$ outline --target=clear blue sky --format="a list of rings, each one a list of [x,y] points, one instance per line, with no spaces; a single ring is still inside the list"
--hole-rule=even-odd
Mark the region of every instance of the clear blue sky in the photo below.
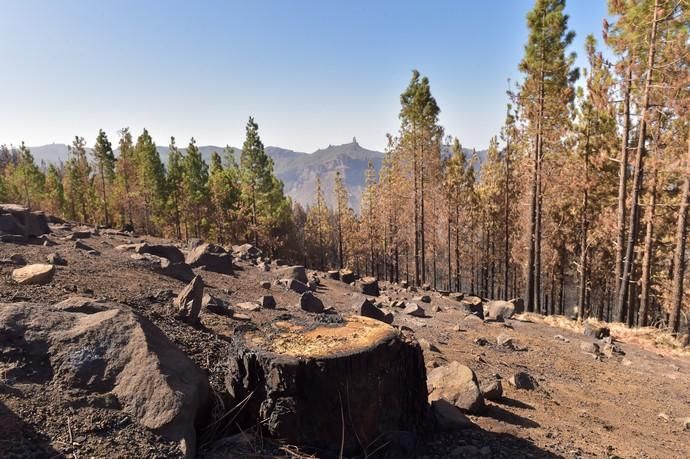
[[[516,79],[526,37],[525,15],[534,3],[530,0],[492,0],[405,1],[341,0],[145,1],[0,0],[1,35],[0,44],[0,143],[38,145],[55,142],[68,143],[78,133],[91,145],[99,128],[105,129],[115,144],[117,129],[127,125],[137,134],[146,126],[159,144],[166,145],[173,134],[181,145],[194,135],[199,144],[241,145],[248,115],[256,116],[264,143],[309,152],[326,145],[349,142],[354,135],[364,147],[383,149],[386,133],[398,131],[399,96],[415,67],[430,78],[432,90],[442,110],[441,121],[448,134],[457,135],[465,146],[485,147],[490,137],[498,132],[505,112],[507,78]],[[583,38],[591,32],[600,37],[601,21],[606,13],[606,0],[570,0],[567,9],[577,37],[573,47],[583,65]]]

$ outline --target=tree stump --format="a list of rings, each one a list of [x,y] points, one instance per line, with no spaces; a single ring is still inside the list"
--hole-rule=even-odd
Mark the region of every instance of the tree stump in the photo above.
[[[264,329],[248,326],[234,335],[229,370],[224,383],[237,404],[248,396],[248,403],[242,410],[244,425],[263,425],[269,435],[293,444],[317,449],[320,457],[337,456],[342,441],[346,455],[352,455],[372,446],[389,436],[402,431],[413,432],[421,426],[428,406],[425,366],[421,349],[417,343],[386,324],[370,318],[355,316],[328,321],[333,317],[319,316],[316,320],[294,318],[289,321],[277,321]]]

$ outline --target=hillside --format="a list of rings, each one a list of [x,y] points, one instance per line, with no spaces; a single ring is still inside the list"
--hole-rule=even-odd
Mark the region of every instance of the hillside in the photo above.
[[[339,171],[345,178],[345,182],[350,194],[350,206],[358,212],[365,179],[365,172],[370,160],[378,173],[383,159],[383,153],[362,147],[354,137],[352,142],[340,145],[331,145],[311,153],[299,152],[281,147],[269,146],[264,150],[274,161],[276,176],[283,181],[286,194],[304,206],[312,204],[315,194],[317,177],[320,177],[327,203],[331,207],[336,203],[333,191],[335,175]],[[37,162],[65,162],[68,155],[68,145],[55,143],[30,148]],[[199,146],[202,156],[208,161],[214,151],[223,156],[224,147],[210,145]],[[167,164],[168,146],[158,146],[157,148],[164,164]],[[477,151],[480,162],[474,166],[478,168],[485,158],[486,150]],[[241,149],[234,147],[235,158],[238,163]],[[472,149],[463,149],[465,154],[469,159],[472,154]],[[444,156],[449,154],[448,148],[444,148],[442,152]]]

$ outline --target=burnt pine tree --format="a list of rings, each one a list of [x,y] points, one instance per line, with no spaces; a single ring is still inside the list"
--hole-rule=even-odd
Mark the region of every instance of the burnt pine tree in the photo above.
[[[542,168],[545,154],[552,145],[560,141],[562,127],[568,125],[568,105],[574,95],[572,85],[578,76],[578,70],[573,68],[575,57],[574,52],[566,56],[566,48],[571,44],[575,34],[568,30],[568,16],[564,14],[565,0],[537,0],[534,7],[527,16],[529,35],[524,57],[519,66],[525,77],[520,89],[519,100],[522,110],[527,121],[528,136],[532,139],[532,171],[529,189],[529,217],[528,230],[529,244],[527,262],[525,268],[527,280],[525,294],[525,302],[528,311],[541,311],[541,231],[542,209]]]

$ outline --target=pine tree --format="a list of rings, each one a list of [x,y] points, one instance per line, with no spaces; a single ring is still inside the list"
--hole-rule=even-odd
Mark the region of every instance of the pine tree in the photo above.
[[[135,193],[143,200],[142,218],[144,230],[149,234],[154,234],[156,227],[155,225],[164,207],[165,197],[164,193],[165,189],[165,171],[155,144],[148,131],[145,128],[142,133],[138,138],[134,148],[133,156],[135,161],[138,188]]]
[[[574,54],[566,55],[566,48],[571,44],[575,33],[567,30],[568,16],[564,14],[565,0],[537,0],[533,9],[527,16],[529,35],[524,57],[519,66],[525,77],[520,90],[519,100],[524,116],[527,120],[529,132],[533,140],[532,176],[529,191],[529,222],[528,237],[530,238],[526,268],[527,279],[525,296],[527,311],[541,310],[541,264],[542,176],[545,154],[556,143],[560,141],[563,127],[568,125],[568,104],[573,98],[572,84],[578,77],[577,69],[572,68],[575,58]]]
[[[344,184],[343,177],[340,171],[336,171],[335,184],[334,188],[336,197],[336,227],[338,247],[338,258],[339,266],[341,269],[345,267],[345,241],[346,237],[343,233],[349,230],[348,220],[349,214],[349,197],[348,192]]]
[[[18,161],[16,167],[14,167],[10,181],[17,197],[28,209],[34,209],[40,202],[43,191],[43,186],[45,178],[35,163],[34,158],[29,148],[22,142],[18,151]]]
[[[187,148],[186,153],[183,159],[183,179],[185,210],[187,220],[192,216],[192,227],[197,238],[202,237],[202,229],[205,225],[205,215],[209,197],[207,185],[209,175],[207,165],[203,159],[201,153],[196,145],[196,140],[192,138]]]
[[[401,95],[401,110],[399,116],[401,120],[401,140],[402,148],[409,152],[412,165],[414,242],[413,246],[414,266],[414,281],[416,285],[426,282],[425,205],[425,183],[428,184],[428,177],[440,172],[440,145],[443,134],[442,128],[438,124],[439,108],[431,92],[428,77],[421,77],[418,71],[414,69],[411,81],[406,89]]]
[[[330,245],[329,241],[329,237],[332,233],[330,226],[328,209],[321,185],[320,176],[317,176],[314,204],[307,208],[307,217],[305,227],[305,244],[308,253],[316,254],[318,261],[316,264],[320,270],[325,270],[328,265],[329,261],[326,256],[326,248]]]
[[[184,191],[183,174],[183,157],[175,142],[175,138],[171,136],[169,145],[167,174],[166,178],[168,195],[168,205],[170,206],[173,216],[175,236],[178,240],[182,238],[180,209],[182,201],[182,196]]]
[[[48,167],[45,180],[45,198],[43,206],[45,210],[54,215],[64,215],[66,208],[66,203],[63,184],[63,179],[60,172],[55,165],[51,163]]]
[[[128,127],[124,128],[119,131],[120,138],[119,143],[119,157],[116,163],[116,176],[115,180],[117,193],[117,197],[121,218],[121,227],[127,226],[133,227],[133,218],[134,208],[133,203],[134,191],[137,187],[136,160],[134,153],[133,139]]]
[[[216,233],[216,239],[222,243],[226,240],[226,234],[229,232],[228,223],[230,217],[236,210],[239,199],[239,191],[233,173],[234,158],[231,157],[232,164],[228,169],[224,168],[222,162],[220,155],[213,151],[209,168],[207,186],[209,193]]]
[[[70,218],[74,220],[78,219],[83,222],[88,222],[90,217],[89,206],[92,192],[91,181],[91,169],[87,157],[85,141],[83,137],[76,136],[73,142],[69,149],[68,160],[66,164],[65,185],[70,206]]]
[[[96,177],[99,183],[101,195],[101,211],[104,217],[104,223],[107,228],[111,223],[108,211],[109,206],[107,196],[107,189],[111,187],[115,174],[115,159],[111,144],[102,128],[98,134],[95,146],[92,152],[94,158],[96,169]]]

